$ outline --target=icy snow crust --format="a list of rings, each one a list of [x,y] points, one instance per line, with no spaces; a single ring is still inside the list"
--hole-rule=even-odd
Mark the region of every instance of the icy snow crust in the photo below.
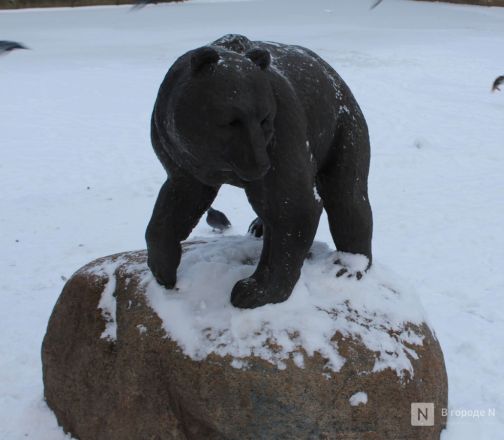
[[[96,276],[106,278],[106,283],[98,306],[106,323],[105,329],[102,333],[101,338],[115,341],[117,337],[116,306],[116,302],[115,293],[117,284],[115,274],[115,270],[124,262],[124,258],[118,258],[105,264],[95,265],[85,271]]]
[[[424,337],[405,327],[406,323],[421,325],[425,320],[423,310],[412,290],[381,265],[375,265],[361,280],[335,276],[341,266],[333,263],[338,260],[352,271],[362,270],[367,262],[365,257],[331,251],[324,243],[314,243],[310,255],[303,267],[301,277],[288,301],[249,310],[235,309],[230,302],[230,292],[237,281],[252,274],[261,252],[262,240],[239,236],[227,236],[213,239],[201,239],[204,243],[189,245],[183,255],[178,274],[177,290],[167,290],[157,283],[145,266],[135,265],[129,269],[143,277],[141,282],[149,304],[162,320],[167,335],[178,343],[185,354],[196,360],[203,360],[212,352],[222,356],[231,355],[234,368],[247,368],[247,357],[256,356],[284,369],[289,358],[300,368],[304,368],[304,355],[312,356],[316,351],[327,359],[326,369],[338,372],[347,360],[339,353],[337,343],[331,340],[336,333],[359,340],[370,350],[377,354],[373,372],[391,367],[402,379],[407,371],[410,378],[415,374],[410,360],[418,358],[411,345],[421,345]],[[115,279],[114,270],[125,262],[121,258],[90,269],[93,274],[106,275],[108,279],[98,306],[107,322],[103,336],[115,340]]]
[[[365,405],[368,401],[368,397],[367,393],[363,392],[357,392],[349,398],[349,403],[350,401],[351,406],[358,406],[361,404]]]

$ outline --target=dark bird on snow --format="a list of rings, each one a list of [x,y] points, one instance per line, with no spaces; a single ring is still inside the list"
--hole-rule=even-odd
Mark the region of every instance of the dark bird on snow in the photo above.
[[[212,227],[214,231],[222,232],[223,230],[227,229],[232,225],[228,219],[225,214],[221,212],[210,207],[207,212],[206,220],[208,225]]]
[[[19,43],[11,41],[0,41],[0,55],[3,54],[10,52],[13,50],[18,49],[26,49],[28,48]]]
[[[497,77],[494,82],[492,86],[492,90],[493,92],[502,90],[499,87],[500,85],[504,83],[504,75]]]
[[[371,5],[370,9],[373,9],[377,7],[382,1],[383,0],[377,0]]]
[[[132,9],[139,9],[149,4],[157,4],[158,2],[158,0],[136,0],[133,5]]]

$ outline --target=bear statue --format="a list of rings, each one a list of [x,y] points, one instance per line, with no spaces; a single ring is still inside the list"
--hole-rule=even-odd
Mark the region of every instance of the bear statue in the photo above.
[[[369,135],[365,119],[349,88],[331,66],[313,52],[303,47],[270,42],[252,41],[241,35],[227,35],[210,44],[181,55],[169,70],[160,87],[151,120],[151,138],[154,149],[168,176],[159,193],[146,233],[149,267],[159,283],[173,289],[181,256],[181,241],[185,240],[212,203],[221,185],[230,184],[244,189],[247,197],[258,218],[254,224],[264,230],[262,252],[256,270],[250,277],[237,282],[231,293],[231,302],[235,307],[250,308],[286,301],[300,276],[301,268],[312,244],[323,207],[327,214],[331,233],[337,250],[367,256],[368,268],[371,264],[372,215],[367,189],[370,155]]]

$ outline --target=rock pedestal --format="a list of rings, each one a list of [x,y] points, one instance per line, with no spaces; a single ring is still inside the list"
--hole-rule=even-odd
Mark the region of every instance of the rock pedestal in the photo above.
[[[180,291],[168,291],[156,286],[147,269],[145,252],[124,253],[94,261],[80,270],[67,282],[51,316],[42,349],[45,398],[65,431],[82,440],[197,439],[366,439],[438,440],[445,422],[440,411],[447,406],[447,378],[440,345],[425,322],[404,322],[398,327],[400,319],[380,320],[380,311],[356,308],[351,301],[337,295],[333,299],[334,308],[315,306],[316,312],[325,315],[313,323],[329,319],[336,323],[336,331],[327,337],[330,349],[317,349],[317,327],[302,324],[302,309],[289,330],[282,334],[268,323],[271,317],[294,313],[309,295],[300,290],[286,303],[248,311],[233,310],[230,305],[222,306],[230,322],[215,322],[223,327],[214,332],[201,320],[215,312],[210,297],[205,305],[198,300],[196,310],[183,305],[185,290],[194,289],[186,277],[192,269],[204,273],[204,267],[219,267],[237,279],[243,276],[236,269],[252,270],[260,246],[253,240],[249,247],[250,255],[236,254],[236,248],[246,239],[226,240],[219,246],[216,242],[192,244],[184,255],[179,277]],[[433,426],[411,426],[411,406],[412,402],[433,402],[435,410]],[[333,280],[332,268],[316,261],[312,263]],[[183,332],[184,324],[204,335],[201,339]],[[302,282],[314,283],[306,263]],[[400,295],[393,287],[387,287],[390,302]],[[182,321],[171,327],[167,315],[182,306],[170,321]],[[359,289],[356,279],[340,281]],[[207,277],[208,285],[222,281],[217,275],[214,280]],[[221,296],[228,299],[230,291],[226,285]],[[254,343],[249,340],[248,329],[255,334]],[[376,316],[379,322],[375,326],[370,317]],[[262,340],[260,331],[268,333]],[[372,345],[378,338],[378,348]]]

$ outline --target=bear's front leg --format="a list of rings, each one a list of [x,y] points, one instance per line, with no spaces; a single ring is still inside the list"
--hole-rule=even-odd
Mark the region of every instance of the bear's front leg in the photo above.
[[[247,189],[247,195],[254,208],[264,223],[264,239],[261,257],[255,272],[251,277],[240,281],[234,286],[231,297],[231,302],[235,307],[244,308],[255,308],[271,303],[279,303],[287,300],[300,276],[300,272],[305,258],[312,244],[317,228],[322,208],[322,202],[315,196],[313,188],[310,184],[303,185],[298,182],[292,184],[283,192],[281,188],[271,191],[263,191],[252,186]]]
[[[210,206],[218,192],[218,188],[206,186],[190,176],[180,171],[172,173],[168,179],[161,188],[146,233],[148,257],[148,265],[156,279],[160,284],[168,288],[173,288],[176,283],[176,274],[181,256],[181,242],[187,238],[203,214]]]

